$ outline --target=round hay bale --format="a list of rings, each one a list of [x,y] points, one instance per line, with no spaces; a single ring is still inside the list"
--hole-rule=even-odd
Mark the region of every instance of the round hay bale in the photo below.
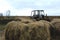
[[[53,26],[53,28],[54,28],[59,31],[60,31],[60,19],[53,19],[51,22]]]
[[[20,30],[17,24],[17,22],[13,21],[11,22],[10,22],[6,25],[5,34],[5,40],[16,40],[14,39],[19,40],[20,32]]]
[[[56,40],[60,40],[60,19],[53,19],[51,22],[52,25],[54,26],[52,27],[53,29],[52,33],[53,31],[52,35],[52,38]]]
[[[5,34],[5,40],[30,40],[30,36],[28,31],[28,27],[27,24],[22,23],[14,21],[11,22],[10,22],[6,25]]]
[[[55,26],[53,27],[59,27],[58,24],[59,26],[60,20],[60,19],[54,19],[50,22]]]
[[[34,22],[29,24],[30,28],[30,30],[31,40],[50,40],[50,33],[49,29],[50,25],[48,23],[44,24],[46,23],[41,21],[39,22]]]

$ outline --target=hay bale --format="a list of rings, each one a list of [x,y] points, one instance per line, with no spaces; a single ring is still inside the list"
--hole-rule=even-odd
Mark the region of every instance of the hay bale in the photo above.
[[[60,30],[60,19],[54,19],[50,22],[55,26],[53,27],[57,29],[55,30]]]
[[[53,19],[51,22],[52,26],[53,24],[52,30],[52,34],[51,32],[52,38],[52,39],[59,40],[60,40],[60,19]]]
[[[46,25],[44,20],[44,22],[40,21],[38,22],[34,22],[29,24],[30,28],[30,30],[31,40],[50,40],[50,33],[49,29],[50,25],[46,22]]]
[[[18,40],[19,40],[19,37],[17,36],[20,36],[20,32],[19,28],[17,24],[17,22],[13,21],[11,22],[10,22],[6,25],[5,34],[5,40],[15,40],[15,39]],[[17,38],[18,39],[16,39],[16,38]]]
[[[14,21],[11,21],[13,22],[9,22],[6,26],[5,33],[5,40],[29,40],[29,36],[30,38],[28,30],[28,26],[25,26],[28,24],[21,23],[17,21],[18,22]]]

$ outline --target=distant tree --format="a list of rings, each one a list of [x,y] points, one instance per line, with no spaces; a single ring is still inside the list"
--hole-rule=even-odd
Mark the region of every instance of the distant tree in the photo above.
[[[0,13],[0,16],[3,16],[3,13]]]
[[[6,16],[10,16],[10,10],[7,10],[6,12]]]
[[[46,15],[47,17],[47,14]]]

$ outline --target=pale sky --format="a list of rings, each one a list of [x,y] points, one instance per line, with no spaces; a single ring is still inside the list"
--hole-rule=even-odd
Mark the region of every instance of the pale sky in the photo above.
[[[45,10],[45,13],[47,13],[47,15],[60,15],[60,0],[0,0],[0,13],[4,13],[2,14],[6,15],[6,11],[9,10],[11,11],[11,14],[9,15],[13,15],[17,16],[15,15],[20,16],[30,16],[31,15],[31,11],[35,9],[36,11],[36,9],[41,10]]]

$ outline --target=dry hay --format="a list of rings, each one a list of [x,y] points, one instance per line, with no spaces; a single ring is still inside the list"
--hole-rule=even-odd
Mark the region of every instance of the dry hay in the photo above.
[[[21,21],[21,19],[19,18],[14,18],[13,21]]]
[[[51,34],[53,39],[58,40],[60,40],[60,19],[53,19],[51,22],[52,26],[53,25],[52,29],[52,33]]]
[[[31,22],[35,22],[31,19],[29,18],[21,18],[17,17],[19,18],[14,18],[14,21],[19,21],[23,23],[27,23],[26,24]]]
[[[6,26],[5,33],[5,40],[29,40],[29,38],[28,29],[27,30],[25,26],[28,24],[19,23],[21,22],[11,21],[13,22],[9,22]],[[28,39],[26,39],[27,37]],[[27,25],[27,27],[28,27],[28,26]]]
[[[5,29],[5,40],[14,40],[15,39],[15,36],[16,36],[17,40],[20,38],[18,36],[20,36],[20,31],[19,28],[15,21],[9,22],[6,26],[6,29]],[[17,33],[16,32],[17,32]],[[19,33],[19,34],[18,34]],[[16,35],[17,35],[17,36]],[[18,38],[17,37],[18,37]]]
[[[39,22],[34,22],[29,24],[29,25],[31,29],[32,30],[30,34],[31,36],[31,40],[50,40],[50,33],[49,29],[50,25],[46,22],[48,21],[44,22],[46,21],[37,21]],[[45,23],[46,23],[46,24],[45,25]]]
[[[53,19],[51,22],[54,26],[56,29],[56,30],[60,30],[60,19]]]
[[[55,22],[58,21],[59,23],[60,19],[59,18],[55,18],[51,21]]]
[[[32,19],[22,18],[20,18],[22,23],[27,23],[25,24],[29,23],[34,22]]]
[[[6,26],[5,33],[5,40],[50,40],[50,34],[49,27],[50,27],[49,23],[48,23],[44,21],[42,22],[43,21],[35,22],[27,24],[16,21],[11,21],[13,22],[9,22]]]

